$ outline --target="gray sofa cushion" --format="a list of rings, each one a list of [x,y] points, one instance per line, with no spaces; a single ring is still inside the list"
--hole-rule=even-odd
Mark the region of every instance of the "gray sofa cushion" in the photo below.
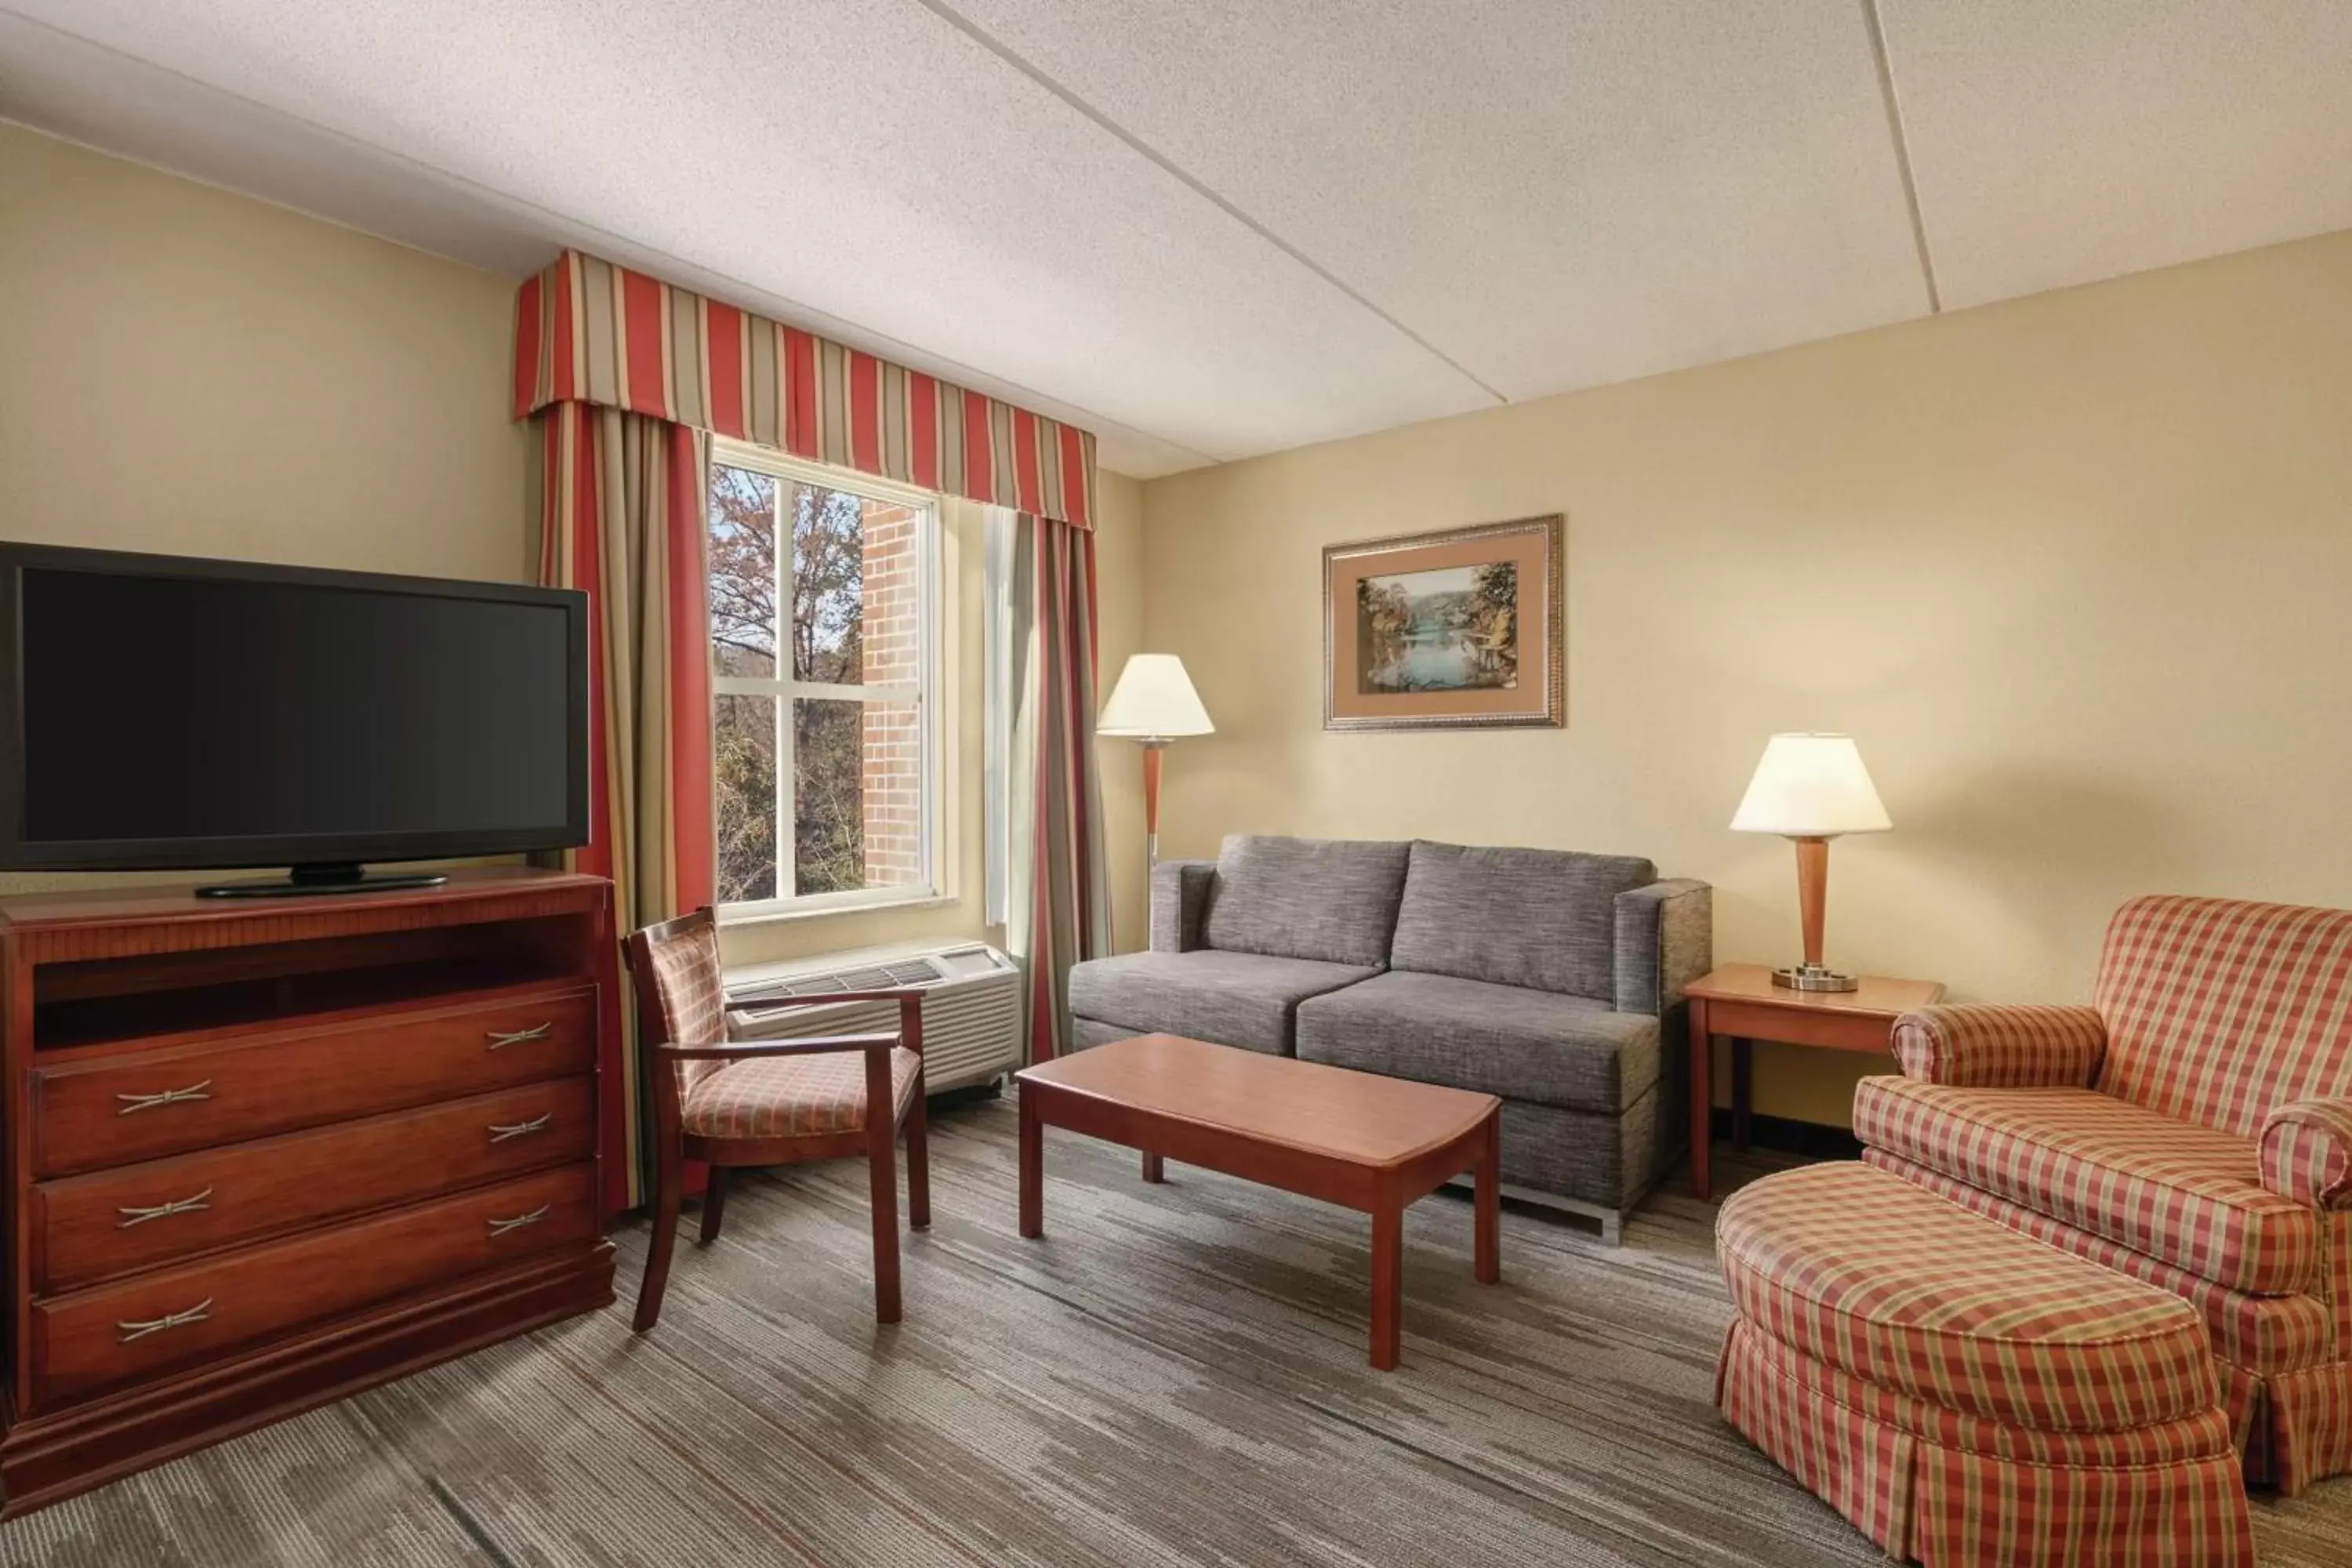
[[[1404,880],[1408,846],[1402,842],[1322,840],[1274,837],[1231,836],[1222,846],[1203,931],[1209,947],[1230,952],[1368,966],[1386,965]]]
[[[1302,1000],[1376,974],[1374,968],[1210,950],[1181,952],[1145,952],[1086,962],[1072,967],[1069,979],[1069,1008],[1076,1018],[1122,1027],[1124,1033],[1163,1032],[1276,1054],[1294,1053],[1294,1014]],[[1098,1033],[1080,1025],[1081,1038]]]
[[[1297,1053],[1301,1058],[1573,1110],[1613,1114],[1628,1108],[1658,1083],[1661,1061],[1660,1021],[1654,1016],[1617,1012],[1601,1003],[1551,993],[1447,976],[1395,971],[1302,1003],[1297,1016]]]
[[[1471,847],[1415,841],[1411,853],[1390,961],[1391,967],[1609,1001],[1615,994],[1615,899],[1621,892],[1655,880],[1654,863],[1643,858],[1523,848]]]

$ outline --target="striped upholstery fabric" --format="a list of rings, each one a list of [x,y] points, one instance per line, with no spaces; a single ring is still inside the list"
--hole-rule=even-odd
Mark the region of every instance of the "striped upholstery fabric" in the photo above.
[[[1727,1336],[1717,1384],[1717,1406],[1738,1429],[1892,1556],[1941,1568],[2084,1563],[2193,1568],[2254,1561],[2234,1426],[2195,1314],[2175,1299],[2011,1233],[1868,1165],[1813,1166],[1766,1178],[1728,1199],[1717,1216],[1718,1252],[1739,1314]]]
[[[1865,1144],[2121,1244],[2218,1284],[2259,1294],[2308,1290],[2316,1279],[2320,1228],[2313,1210],[2262,1186],[2252,1141],[2168,1118],[2089,1089],[1958,1088],[1881,1076],[1857,1085],[1853,1130]]]
[[[2352,1099],[2299,1100],[2276,1108],[2263,1123],[2258,1145],[2262,1182],[2270,1190],[2317,1209],[2352,1209]]]
[[[687,1135],[727,1139],[813,1137],[864,1131],[867,1124],[865,1052],[848,1051],[758,1058],[726,1064],[702,1079],[683,1099],[680,1121]],[[919,1057],[902,1047],[892,1048],[893,1127],[908,1107],[917,1084]]]
[[[1913,1011],[1897,1020],[1892,1035],[1892,1049],[1906,1077],[1924,1082],[1979,1087],[2089,1087],[2095,1079],[2105,1047],[2105,1026],[2096,1011],[2088,1007],[1971,1005],[1931,1006]]]
[[[2339,1333],[2330,1302],[2315,1294],[2254,1295],[2233,1289],[2098,1236],[1877,1149],[1866,1149],[1863,1157],[1867,1163],[2009,1227],[2182,1298],[2203,1315],[2216,1355],[2240,1368],[2264,1374],[2320,1364],[2333,1358]]]
[[[2272,1109],[2296,1100],[2352,1098],[2352,911],[2207,899],[2151,896],[2125,904],[2110,924],[2094,999],[2109,1032],[2106,1060],[2098,1088],[2108,1094],[2176,1118],[2255,1139]]]
[[[648,953],[656,977],[656,998],[665,1027],[665,1039],[646,1045],[709,1045],[728,1038],[722,970],[714,924],[706,921],[670,939],[648,943]],[[717,1069],[719,1063],[697,1060],[675,1063],[682,1094]]]
[[[2182,1300],[2025,1238],[1858,1162],[1825,1164],[1780,1173],[1739,1191],[1721,1206],[1717,1226],[1719,1258],[1741,1319],[1777,1342],[1858,1378],[1966,1415],[2045,1432],[2108,1432],[2182,1420],[2214,1407],[2217,1381],[2201,1321]]]

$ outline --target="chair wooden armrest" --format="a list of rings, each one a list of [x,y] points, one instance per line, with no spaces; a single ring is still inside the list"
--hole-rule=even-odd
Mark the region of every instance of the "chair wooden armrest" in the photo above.
[[[889,1002],[898,1004],[900,1016],[900,1043],[919,1056],[922,1051],[921,990],[903,987],[879,990],[856,991],[804,995],[793,995],[727,1003],[724,1009],[729,1015],[845,1004]]]
[[[856,1051],[886,1051],[901,1045],[901,1037],[896,1032],[835,1037],[747,1041],[714,1041],[680,1045],[663,1043],[651,1047],[656,1054],[673,1060],[731,1061],[756,1058]]]

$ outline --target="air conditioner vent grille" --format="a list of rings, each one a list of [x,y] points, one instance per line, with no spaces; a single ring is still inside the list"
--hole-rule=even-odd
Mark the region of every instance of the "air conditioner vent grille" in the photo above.
[[[751,994],[752,1000],[764,996],[802,996],[907,987],[922,988],[938,984],[941,976],[928,959],[906,961],[816,974],[760,987]]]

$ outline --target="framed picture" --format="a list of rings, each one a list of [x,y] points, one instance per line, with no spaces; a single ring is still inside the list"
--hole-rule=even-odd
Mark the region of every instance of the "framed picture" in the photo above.
[[[1564,721],[1563,521],[1557,515],[1328,547],[1323,552],[1325,599],[1325,728],[1333,731],[1478,727],[1560,727]]]

